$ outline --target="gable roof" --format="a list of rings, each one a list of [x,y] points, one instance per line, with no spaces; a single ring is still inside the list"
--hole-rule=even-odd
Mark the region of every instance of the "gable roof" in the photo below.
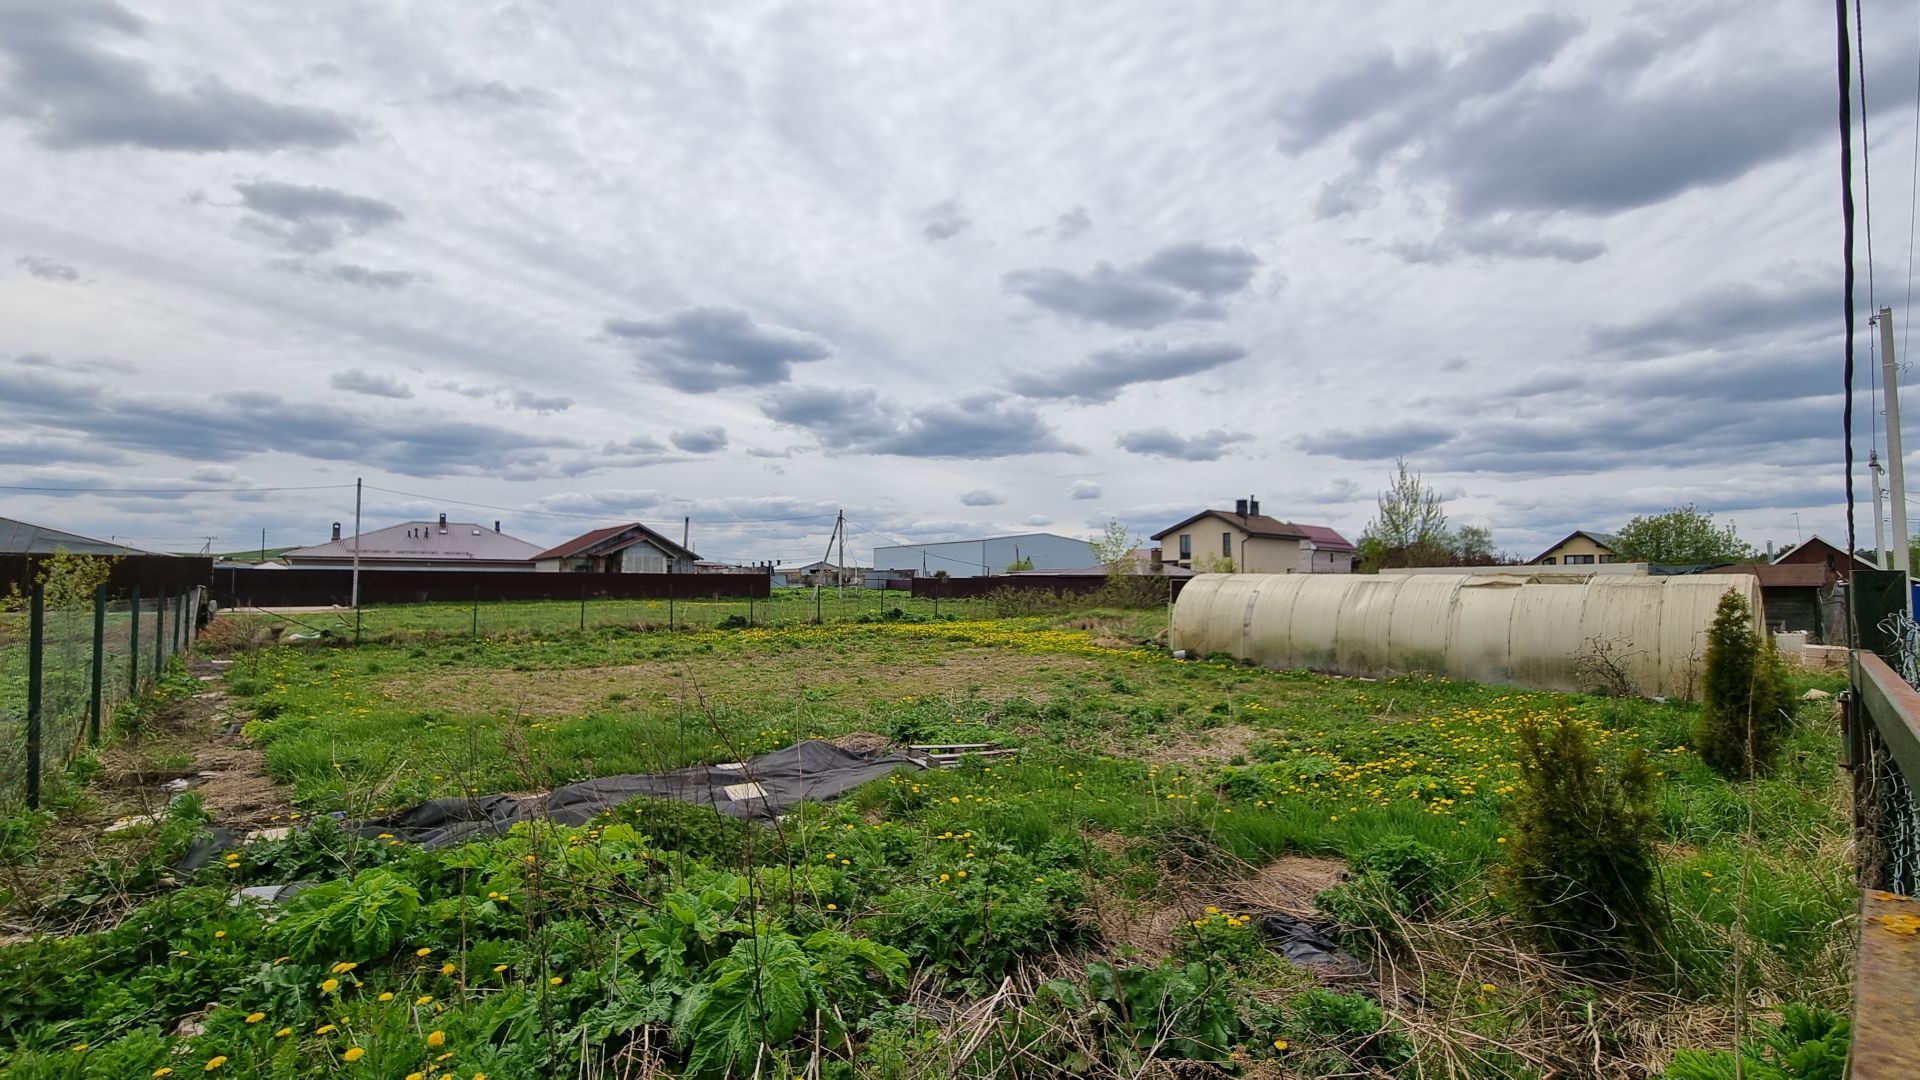
[[[360,535],[359,553],[362,560],[438,562],[528,562],[539,551],[538,546],[479,524],[468,522],[449,522],[442,528],[438,521],[411,521]],[[282,557],[293,564],[301,561],[350,562],[354,555],[354,538],[348,536],[336,541],[287,551]]]
[[[1612,553],[1617,553],[1618,545],[1617,539],[1613,534],[1584,530],[1574,530],[1561,540],[1551,545],[1529,562],[1536,563],[1547,554],[1577,538],[1583,537]]]
[[[1843,548],[1828,541],[1819,534],[1815,534],[1802,543],[1779,554],[1770,561],[1770,565],[1780,565],[1788,559],[1797,555],[1804,561],[1804,552],[1818,545],[1827,549],[1835,556],[1842,556],[1846,553]],[[1874,563],[1855,554],[1853,560],[1857,567],[1863,569],[1877,569]]]
[[[1235,526],[1253,537],[1287,539],[1310,539],[1309,534],[1304,531],[1302,526],[1280,521],[1267,515],[1244,515],[1229,511],[1208,509],[1202,511],[1153,535],[1149,539],[1159,540],[1208,516],[1216,516]]]
[[[633,522],[589,531],[559,545],[531,556],[534,561],[540,561],[581,556],[600,556],[622,550],[644,540],[675,557],[700,561],[700,556],[641,523]]]
[[[113,556],[162,554],[9,518],[0,517],[0,555],[51,554],[57,549],[76,555],[94,555]]]

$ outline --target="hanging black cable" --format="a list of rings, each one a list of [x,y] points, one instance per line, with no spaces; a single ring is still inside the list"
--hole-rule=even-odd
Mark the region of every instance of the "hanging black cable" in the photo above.
[[[1847,548],[1850,553],[1857,549],[1854,482],[1853,413],[1855,310],[1854,223],[1855,211],[1852,191],[1851,48],[1846,0],[1836,0],[1838,80],[1842,194],[1844,340],[1843,391],[1843,415]]]

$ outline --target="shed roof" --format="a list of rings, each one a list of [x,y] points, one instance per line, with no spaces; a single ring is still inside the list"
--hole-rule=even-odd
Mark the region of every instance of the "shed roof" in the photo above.
[[[0,516],[0,553],[15,555],[51,554],[58,550],[77,555],[99,555],[110,556],[163,554],[18,520]]]
[[[438,562],[528,562],[540,551],[536,545],[473,522],[449,522],[443,527],[436,521],[411,521],[360,535],[359,553],[362,560]],[[352,561],[355,541],[350,537],[285,552],[283,558],[290,562],[312,561],[331,562]]]
[[[1713,574],[1750,574],[1756,577],[1762,588],[1818,588],[1828,585],[1828,570],[1824,565],[1809,563],[1792,564],[1744,563],[1723,566],[1707,571]]]
[[[595,556],[610,554],[622,550],[644,540],[674,556],[700,561],[700,556],[641,523],[633,522],[589,531],[559,545],[531,556],[536,561],[591,555]]]

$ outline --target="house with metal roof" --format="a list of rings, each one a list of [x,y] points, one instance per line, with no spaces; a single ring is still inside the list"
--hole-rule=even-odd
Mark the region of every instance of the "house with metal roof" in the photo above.
[[[1330,526],[1301,524],[1281,520],[1262,514],[1257,498],[1237,499],[1233,511],[1206,509],[1151,536],[1160,546],[1160,563],[1203,571],[1216,569],[1253,573],[1352,573],[1356,547]]]
[[[450,522],[444,513],[435,521],[412,521],[362,534],[358,537],[359,564],[362,569],[401,570],[534,570],[534,557],[541,552],[540,546],[503,533],[497,520],[490,529],[476,522]],[[341,568],[354,566],[356,545],[354,536],[342,536],[340,523],[334,523],[330,542],[286,551],[281,558],[291,567]]]
[[[0,555],[49,555],[58,551],[76,555],[101,556],[146,556],[166,553],[148,551],[112,541],[93,538],[59,529],[0,516]]]
[[[533,569],[543,572],[631,573],[696,573],[702,560],[698,554],[641,523],[635,522],[593,530],[533,556]]]

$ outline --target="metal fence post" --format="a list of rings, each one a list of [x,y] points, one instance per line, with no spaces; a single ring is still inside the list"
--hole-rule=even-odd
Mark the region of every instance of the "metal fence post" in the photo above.
[[[140,614],[140,587],[136,583],[131,590],[129,678],[129,696],[137,696],[139,691],[140,643],[139,636]]]
[[[586,624],[586,613],[588,592],[586,580],[583,577],[581,590],[579,612],[579,630],[584,631]]]
[[[478,633],[478,620],[480,597],[480,589],[476,586],[474,590],[473,600],[471,636],[477,639]]]
[[[165,617],[168,598],[164,587],[156,607],[156,620],[154,628],[154,662],[152,666],[151,681],[157,682],[165,667]]]
[[[97,745],[101,739],[104,666],[104,633],[107,602],[107,586],[102,584],[97,586],[94,593],[93,650],[92,654],[89,717],[89,742]]]
[[[42,700],[44,665],[44,585],[36,581],[31,587],[29,619],[29,655],[26,748],[26,800],[29,809],[37,810],[40,804],[42,752]]]

